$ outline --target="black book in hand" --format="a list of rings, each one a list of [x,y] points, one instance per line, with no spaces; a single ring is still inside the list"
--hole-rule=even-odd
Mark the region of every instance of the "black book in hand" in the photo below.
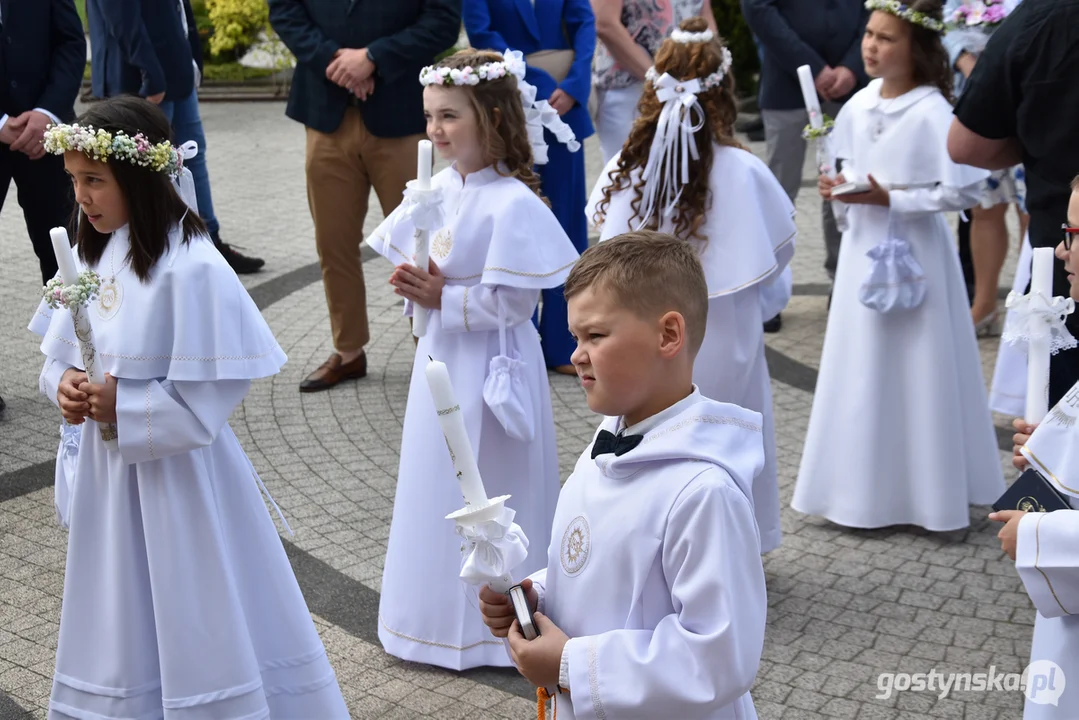
[[[1019,510],[1031,512],[1050,512],[1063,509],[1071,509],[1067,498],[1058,491],[1036,470],[1028,467],[1020,476],[993,505],[994,511]]]

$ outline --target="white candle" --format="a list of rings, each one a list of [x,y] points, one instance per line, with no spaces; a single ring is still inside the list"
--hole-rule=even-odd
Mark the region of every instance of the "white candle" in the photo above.
[[[58,265],[60,276],[65,285],[75,284],[78,279],[78,272],[75,264],[67,230],[62,227],[57,227],[50,230],[55,257]]]
[[[420,140],[418,144],[417,177],[417,185],[420,190],[430,190],[431,184],[432,156],[432,143],[428,140]],[[415,266],[425,271],[429,270],[429,231],[417,228],[414,232],[414,262]],[[419,339],[425,335],[429,313],[427,309],[416,305],[413,312],[413,335]]]
[[[472,449],[465,425],[464,417],[459,404],[456,399],[447,367],[444,363],[431,359],[425,371],[427,380],[441,427],[446,440],[466,507],[479,508],[489,503]]]
[[[418,142],[417,176],[419,188],[425,190],[430,188],[433,158],[433,147],[431,141],[425,139]]]
[[[1050,360],[1050,339],[1048,327],[1036,329],[1042,332],[1032,333],[1028,346],[1028,370],[1025,415],[1025,420],[1030,423],[1040,423],[1048,412],[1048,395]],[[1033,301],[1039,305],[1043,302],[1048,305],[1053,300],[1053,281],[1054,249],[1046,247],[1033,249],[1030,293]]]
[[[819,129],[823,127],[823,118],[816,89],[814,82],[812,73],[808,65],[803,65],[797,68],[797,72],[805,106],[809,116],[809,121],[812,128]]]

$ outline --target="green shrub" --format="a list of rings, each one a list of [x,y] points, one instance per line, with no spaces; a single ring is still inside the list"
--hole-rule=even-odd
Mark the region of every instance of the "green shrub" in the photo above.
[[[737,91],[740,96],[755,96],[757,92],[760,67],[759,58],[752,34],[744,19],[739,0],[712,0],[712,6],[719,31],[726,41],[731,52]]]

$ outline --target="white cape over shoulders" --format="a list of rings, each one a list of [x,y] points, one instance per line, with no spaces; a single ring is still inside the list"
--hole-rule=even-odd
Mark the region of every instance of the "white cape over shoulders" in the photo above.
[[[710,176],[711,199],[700,233],[707,241],[690,240],[699,253],[709,292],[708,320],[705,337],[695,363],[693,380],[704,396],[762,413],[766,463],[754,485],[752,495],[764,553],[780,546],[781,535],[775,435],[770,378],[764,352],[763,322],[781,310],[790,294],[783,284],[794,251],[796,231],[793,205],[767,166],[751,153],[743,149],[713,144],[713,160]],[[620,153],[609,162],[592,192],[586,212],[591,222],[601,220],[600,241],[605,241],[636,227],[633,189],[640,171],[633,172],[629,186],[612,192],[609,204],[603,205],[604,189],[610,185],[610,173],[617,169]],[[658,229],[673,233],[674,223],[666,219]]]
[[[286,358],[235,275],[209,241],[201,238],[183,246],[174,230],[169,254],[157,263],[146,285],[125,268],[115,273],[123,289],[123,301],[115,315],[105,319],[91,306],[97,346],[105,371],[117,377],[118,451],[107,451],[92,420],[82,424],[68,507],[70,534],[50,718],[213,720],[221,718],[348,718],[343,698],[260,491],[261,482],[226,421],[254,379],[276,373]],[[71,351],[70,313],[42,308],[31,327],[44,335],[45,364],[40,385],[51,400],[64,371],[80,361]],[[127,255],[126,233],[118,230],[109,241],[119,259]],[[100,274],[113,271],[105,258],[96,268]]]

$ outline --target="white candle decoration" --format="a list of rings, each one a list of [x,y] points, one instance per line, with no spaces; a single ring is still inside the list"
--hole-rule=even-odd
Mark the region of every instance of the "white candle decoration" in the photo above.
[[[489,500],[486,494],[467,432],[463,414],[455,396],[447,367],[444,363],[429,358],[425,373],[441,428],[443,432],[466,506],[473,509],[489,505]]]
[[[1032,333],[1028,345],[1028,370],[1025,415],[1025,420],[1030,423],[1040,423],[1048,412],[1048,395],[1050,360],[1050,345],[1051,339],[1048,325],[1043,332]],[[1047,306],[1053,302],[1053,278],[1054,248],[1035,248],[1033,251],[1030,294],[1032,300],[1039,305],[1043,303]]]
[[[106,381],[105,374],[98,361],[88,307],[71,305],[69,309],[73,322],[85,371],[90,382],[99,385],[104,385]],[[78,274],[67,230],[61,226],[50,230],[50,235],[61,278],[66,286],[78,283]],[[118,450],[117,429],[114,424],[98,423],[100,433],[106,447],[111,450]]]
[[[823,118],[813,77],[810,67],[807,65],[803,65],[797,68],[797,73],[806,109],[809,116],[809,122],[812,128],[819,129],[823,127]]]
[[[432,143],[427,139],[419,141],[418,146],[417,175],[417,188],[421,191],[429,191],[431,187],[432,156],[433,148]],[[429,270],[429,230],[416,227],[414,234],[414,264],[425,271]],[[413,310],[413,335],[418,338],[423,337],[426,333],[429,311],[425,308],[416,305]]]

